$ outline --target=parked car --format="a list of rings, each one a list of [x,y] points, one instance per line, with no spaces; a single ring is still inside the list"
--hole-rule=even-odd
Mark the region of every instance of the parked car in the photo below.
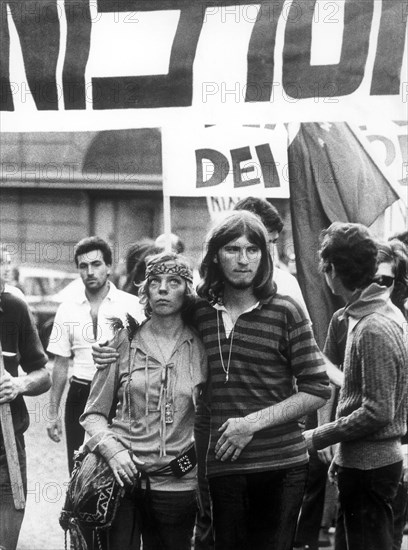
[[[35,267],[19,266],[19,284],[22,288],[25,294],[25,298],[34,316],[41,340],[45,349],[46,349],[51,331],[54,318],[59,304],[69,298],[70,294],[74,288],[70,285],[75,285],[74,289],[83,284],[77,273],[67,272],[66,271]]]

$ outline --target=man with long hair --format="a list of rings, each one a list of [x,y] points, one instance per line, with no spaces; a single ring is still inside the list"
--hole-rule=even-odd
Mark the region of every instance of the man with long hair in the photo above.
[[[273,261],[269,253],[265,228],[259,218],[250,212],[242,211],[233,213],[212,230],[207,241],[207,250],[201,266],[202,281],[198,288],[199,300],[195,312],[195,322],[207,350],[210,374],[209,390],[210,440],[207,456],[207,473],[212,501],[216,550],[262,549],[291,550],[307,473],[307,453],[298,421],[302,416],[323,405],[330,393],[324,357],[315,343],[309,322],[302,308],[290,297],[279,294],[273,281]]]
[[[210,440],[207,456],[207,472],[212,500],[216,550],[292,550],[293,539],[307,474],[308,457],[299,422],[301,417],[323,405],[330,395],[329,382],[325,369],[326,360],[315,342],[309,321],[301,307],[290,297],[279,294],[273,281],[273,261],[268,249],[266,230],[260,219],[250,212],[233,212],[212,230],[207,241],[207,250],[201,266],[202,281],[198,288],[200,298],[193,309],[193,321],[204,343],[209,363],[209,381],[196,418],[197,427],[201,432],[210,426]],[[100,365],[107,365],[118,359],[114,349],[94,347],[93,359]]]
[[[276,207],[263,198],[250,196],[240,200],[234,206],[234,211],[248,211],[257,215],[261,220],[267,230],[268,242],[268,247],[274,261],[274,268],[273,277],[278,289],[281,294],[287,294],[294,298],[302,307],[305,311],[306,315],[309,316],[305,302],[298,282],[295,276],[288,271],[280,268],[275,261],[275,249],[281,233],[284,227],[283,221]]]

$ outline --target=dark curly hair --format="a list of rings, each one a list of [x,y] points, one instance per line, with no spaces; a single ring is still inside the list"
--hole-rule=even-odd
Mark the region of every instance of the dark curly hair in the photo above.
[[[320,249],[320,267],[323,272],[329,272],[333,265],[338,276],[346,289],[353,291],[357,289],[364,288],[372,282],[377,268],[377,242],[366,226],[358,223],[352,223],[334,222],[327,229],[322,232],[322,237]]]
[[[213,262],[219,250],[228,243],[245,235],[249,241],[259,247],[261,251],[261,260],[258,271],[254,280],[254,294],[259,300],[272,296],[276,291],[276,287],[272,280],[273,270],[273,262],[267,247],[268,239],[265,228],[258,216],[248,211],[240,210],[232,213],[211,230],[206,240],[207,244],[207,250],[200,268],[201,281],[197,288],[197,292],[199,296],[208,300],[213,303],[219,300],[222,295],[224,284],[224,277],[219,263]]]
[[[184,256],[171,252],[162,252],[149,257],[146,263],[146,267],[153,266],[151,265],[175,261],[179,264],[184,265],[190,269],[191,269],[189,261]],[[194,290],[193,283],[183,277],[186,283],[186,287],[184,297],[184,301],[181,312],[183,321],[187,323],[191,316],[191,310],[196,300],[196,295]],[[144,306],[144,311],[147,318],[151,318],[152,310],[149,300],[150,297],[149,292],[149,287],[150,277],[146,277],[144,281],[140,285],[138,293],[140,300],[140,304]]]
[[[103,259],[106,265],[111,266],[112,264],[112,250],[110,246],[106,241],[101,238],[97,236],[91,236],[81,240],[75,245],[74,250],[74,258],[76,266],[78,267],[78,256],[91,252],[95,250],[100,250],[103,256]]]

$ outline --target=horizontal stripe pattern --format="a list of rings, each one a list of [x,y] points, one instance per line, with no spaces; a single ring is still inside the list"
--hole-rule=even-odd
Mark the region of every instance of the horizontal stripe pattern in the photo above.
[[[307,461],[307,453],[299,425],[296,421],[258,431],[235,463],[215,461],[214,448],[220,435],[218,429],[228,419],[248,415],[285,400],[299,390],[320,397],[327,398],[331,395],[325,368],[325,360],[314,339],[309,321],[295,301],[289,297],[277,294],[252,310],[241,315],[235,323],[228,382],[220,358],[217,323],[217,311],[204,300],[198,302],[195,313],[195,321],[208,355],[211,384],[211,434],[207,462],[207,475],[212,476],[251,471],[263,471],[298,465]],[[224,367],[227,367],[231,340],[226,338],[224,326],[220,315],[220,338]]]

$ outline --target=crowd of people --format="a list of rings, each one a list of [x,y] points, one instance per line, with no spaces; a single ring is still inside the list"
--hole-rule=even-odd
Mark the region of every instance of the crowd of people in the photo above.
[[[206,239],[206,249],[197,278],[177,236],[141,241],[128,249],[125,275],[119,280],[121,291],[112,283],[112,251],[100,237],[87,237],[75,245],[74,261],[83,283],[76,296],[58,308],[48,350],[55,358],[50,380],[43,351],[28,306],[6,287],[7,250],[3,247],[0,260],[1,304],[1,336],[6,372],[0,379],[0,404],[11,402],[21,470],[25,479],[24,435],[29,422],[22,395],[37,395],[51,388],[48,436],[59,443],[63,428],[60,406],[65,386],[69,384],[64,417],[69,473],[73,468],[75,451],[80,448],[103,457],[124,492],[112,525],[97,538],[90,528],[82,533],[90,550],[230,550],[317,550],[324,513],[327,475],[335,485],[335,550],[400,550],[408,497],[403,451],[407,430],[408,396],[408,349],[405,335],[408,289],[408,233],[402,233],[382,243],[362,224],[333,222],[321,235],[320,260],[323,283],[346,304],[333,315],[322,352],[317,345],[308,311],[295,276],[277,267],[273,251],[284,225],[278,211],[265,199],[248,198],[238,202],[233,211],[212,227]],[[0,545],[9,550],[15,549],[24,512],[14,508],[4,445],[0,445],[0,490],[8,497],[0,500]],[[188,466],[174,474],[174,466],[182,458]],[[18,363],[28,375],[17,376]],[[315,425],[308,425],[307,419],[317,414]]]

